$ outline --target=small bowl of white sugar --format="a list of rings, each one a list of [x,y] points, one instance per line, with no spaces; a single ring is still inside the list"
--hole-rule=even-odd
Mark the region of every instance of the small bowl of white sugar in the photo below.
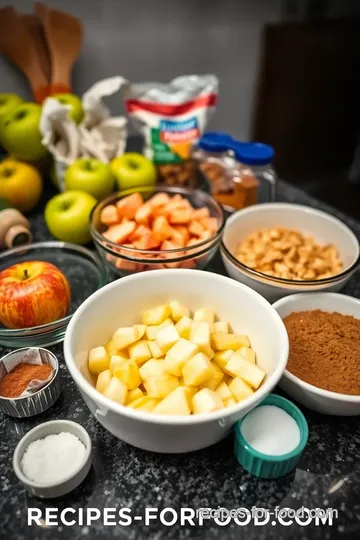
[[[41,498],[55,498],[66,494],[78,487],[88,474],[91,466],[91,451],[92,447],[91,440],[86,430],[80,424],[66,420],[57,420],[41,424],[28,432],[18,443],[13,456],[13,467],[17,477],[30,493]]]
[[[272,393],[235,425],[235,454],[240,465],[252,475],[262,478],[272,479],[284,476],[295,468],[307,443],[308,437],[308,426],[305,418],[301,411],[290,401]]]

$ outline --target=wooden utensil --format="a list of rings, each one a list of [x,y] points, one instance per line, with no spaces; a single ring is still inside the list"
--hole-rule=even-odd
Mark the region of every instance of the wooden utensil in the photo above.
[[[42,22],[49,49],[51,60],[51,80],[50,93],[71,92],[71,85],[70,78],[72,67],[79,54],[82,43],[83,33],[83,28],[79,19],[60,10],[49,8],[40,2],[35,2],[35,9],[36,13]]]
[[[30,34],[27,27],[22,19],[10,5],[0,10],[0,51],[4,54],[23,71],[27,78],[31,87],[35,99],[38,103],[42,103],[48,92],[48,81],[40,68],[37,53]]]
[[[51,71],[50,56],[44,31],[41,21],[37,15],[33,13],[20,15],[26,25],[31,36],[37,52],[40,67],[48,82],[50,82],[51,75]]]

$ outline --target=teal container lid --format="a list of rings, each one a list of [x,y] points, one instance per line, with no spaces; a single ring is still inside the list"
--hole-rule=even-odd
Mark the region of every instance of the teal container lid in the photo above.
[[[264,479],[275,479],[284,476],[295,468],[307,443],[308,437],[308,426],[305,418],[301,411],[290,401],[280,396],[273,394],[269,394],[256,408],[266,405],[270,405],[278,407],[290,415],[296,422],[300,431],[300,440],[296,448],[290,452],[279,455],[270,455],[262,453],[253,448],[244,437],[241,426],[247,415],[235,424],[234,430],[235,440],[235,454],[238,461],[242,467],[252,475]],[[248,413],[249,415],[254,409]]]

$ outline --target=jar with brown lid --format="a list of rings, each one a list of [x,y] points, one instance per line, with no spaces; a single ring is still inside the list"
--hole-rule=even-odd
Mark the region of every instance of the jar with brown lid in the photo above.
[[[13,208],[7,208],[0,210],[0,249],[9,248],[7,249],[31,243],[32,239],[32,235],[30,231],[30,224],[26,217],[19,211]]]

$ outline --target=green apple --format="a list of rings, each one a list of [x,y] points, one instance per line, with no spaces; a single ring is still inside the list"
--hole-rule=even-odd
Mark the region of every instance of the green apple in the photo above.
[[[109,164],[104,163],[97,159],[93,158],[80,158],[72,163],[67,169],[65,173],[64,180],[66,190],[76,190],[88,193],[100,201],[114,191],[114,178]]]
[[[10,112],[16,107],[21,104],[25,102],[24,101],[21,97],[16,94],[10,93],[0,93],[0,123],[1,123],[4,116]]]
[[[51,98],[56,99],[60,103],[64,105],[69,105],[71,108],[69,112],[69,116],[74,122],[78,124],[82,121],[84,116],[84,112],[81,100],[78,96],[70,93],[63,93],[61,94],[55,94],[50,96]]]
[[[113,159],[111,163],[111,169],[116,179],[117,185],[119,190],[126,190],[131,188],[135,188],[143,186],[151,186],[155,184],[157,180],[157,173],[153,162],[141,154],[137,153],[124,153],[123,155]]]
[[[89,228],[89,221],[91,212],[97,202],[95,198],[89,194],[81,191],[67,191],[57,195],[50,199],[45,208],[45,220],[51,234],[59,240],[76,244],[88,244],[91,240],[91,236]]]
[[[40,160],[47,155],[46,148],[41,144],[42,137],[39,128],[39,124],[42,110],[41,106],[34,103],[25,103],[18,106],[5,115],[2,123],[1,136],[1,141],[7,152],[17,159],[31,162]]]

